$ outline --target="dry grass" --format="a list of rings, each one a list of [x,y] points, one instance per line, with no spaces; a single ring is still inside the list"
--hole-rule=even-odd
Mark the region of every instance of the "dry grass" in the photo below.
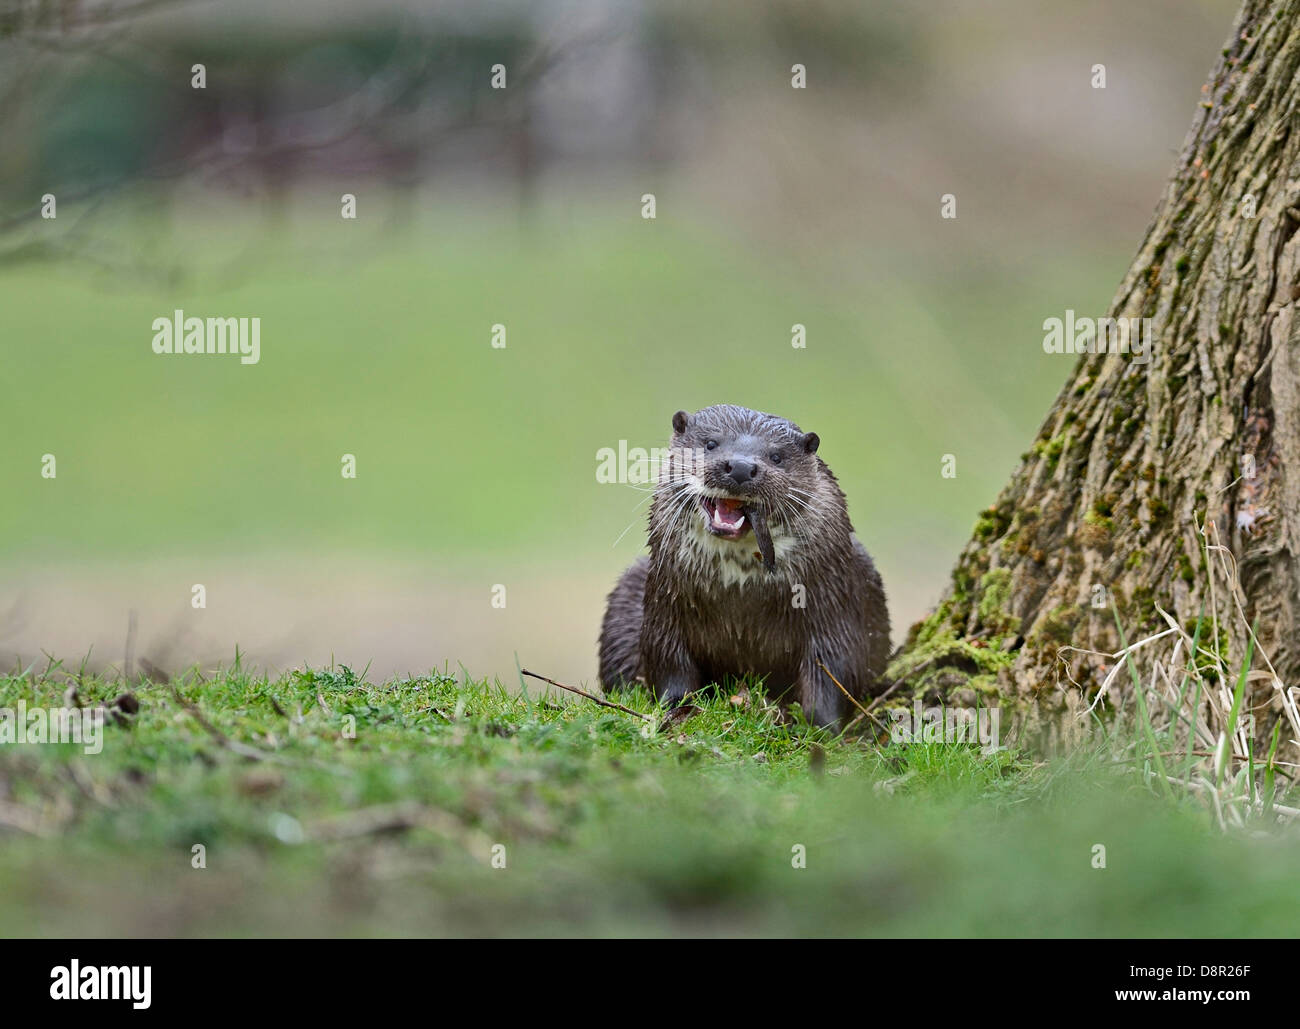
[[[1289,790],[1300,764],[1279,760],[1280,743],[1288,754],[1300,753],[1300,708],[1295,697],[1300,688],[1283,683],[1246,615],[1248,603],[1240,585],[1235,559],[1219,538],[1217,526],[1209,521],[1197,527],[1206,559],[1206,598],[1192,633],[1157,604],[1156,610],[1168,628],[1128,644],[1116,616],[1121,648],[1110,654],[1068,646],[1058,652],[1066,676],[1076,687],[1067,654],[1081,654],[1114,662],[1084,714],[1098,718],[1110,703],[1120,716],[1109,738],[1123,760],[1132,761],[1157,791],[1174,796],[1179,791],[1207,805],[1220,828],[1243,828],[1300,817],[1300,808],[1279,804],[1279,777]],[[1244,653],[1232,653],[1232,639],[1245,640]],[[1120,686],[1125,671],[1131,690]]]

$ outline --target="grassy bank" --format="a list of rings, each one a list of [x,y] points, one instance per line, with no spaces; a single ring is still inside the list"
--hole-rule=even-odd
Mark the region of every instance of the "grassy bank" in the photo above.
[[[515,934],[1286,935],[1300,920],[1299,842],[1280,828],[1224,834],[1190,798],[1160,799],[1102,749],[1037,763],[1011,749],[985,755],[964,744],[875,744],[823,737],[781,720],[756,692],[706,698],[691,716],[670,726],[567,695],[543,696],[444,674],[374,683],[346,669],[299,671],[271,681],[238,669],[130,685],[140,710],[108,717],[98,755],[74,744],[0,747],[0,926],[5,934]],[[128,687],[55,665],[0,679],[0,706],[112,705]],[[655,711],[644,695],[627,702],[636,711]],[[1105,847],[1106,868],[1093,868],[1097,844]]]

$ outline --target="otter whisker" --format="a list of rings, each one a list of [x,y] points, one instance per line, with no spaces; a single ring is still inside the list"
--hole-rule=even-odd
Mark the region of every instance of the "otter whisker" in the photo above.
[[[657,491],[652,489],[648,491],[648,496],[637,503],[633,510],[634,517],[619,535],[611,546],[616,547],[636,523],[635,513],[641,509],[646,503],[654,500]],[[690,483],[681,483],[674,487],[669,487],[680,493],[689,489]]]

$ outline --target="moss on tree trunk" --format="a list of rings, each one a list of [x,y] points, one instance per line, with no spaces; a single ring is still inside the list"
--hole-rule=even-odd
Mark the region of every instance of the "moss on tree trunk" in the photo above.
[[[1154,351],[1148,364],[1130,354],[1083,354],[1021,463],[993,505],[981,514],[936,611],[913,629],[891,671],[926,696],[967,703],[995,689],[1035,732],[1052,736],[1080,721],[1059,716],[1078,709],[1100,685],[1105,661],[1075,658],[1073,673],[1081,688],[1068,687],[1057,653],[1064,644],[1106,652],[1119,649],[1112,602],[1129,640],[1165,628],[1156,604],[1190,626],[1208,599],[1201,527],[1207,519],[1235,557],[1260,641],[1286,685],[1300,684],[1300,319],[1297,315],[1300,211],[1300,1],[1247,0],[1197,107],[1196,116],[1147,234],[1107,313],[1111,318],[1150,318]],[[1281,709],[1268,682],[1251,699],[1266,726]],[[1234,656],[1245,650],[1224,595],[1215,597]]]

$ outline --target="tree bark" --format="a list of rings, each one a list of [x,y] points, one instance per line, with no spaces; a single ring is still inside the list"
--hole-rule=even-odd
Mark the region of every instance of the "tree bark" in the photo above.
[[[1071,720],[1041,716],[1080,707],[1100,685],[1107,661],[1074,660],[1075,689],[1064,675],[1062,645],[1117,652],[1116,612],[1129,642],[1166,627],[1156,604],[1190,627],[1214,602],[1231,653],[1241,660],[1245,637],[1222,587],[1210,600],[1203,533],[1231,548],[1260,642],[1286,686],[1300,685],[1300,322],[1295,303],[1300,294],[1300,131],[1296,131],[1300,90],[1300,0],[1247,0],[1209,82],[1152,224],[1107,313],[1112,318],[1150,318],[1154,351],[1148,364],[1131,354],[1083,354],[1020,464],[994,505],[982,514],[935,613],[914,628],[893,670],[931,697],[983,689],[1019,706],[1040,730],[1053,731]],[[1256,718],[1275,719],[1281,707],[1272,683],[1256,684]]]

